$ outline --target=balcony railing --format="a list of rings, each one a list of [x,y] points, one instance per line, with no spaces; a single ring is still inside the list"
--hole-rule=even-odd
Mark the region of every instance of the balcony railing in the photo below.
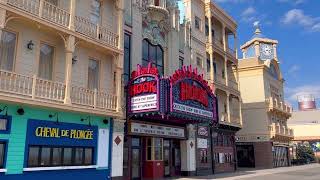
[[[59,103],[63,104],[65,97],[66,85],[63,83],[41,79],[36,76],[27,76],[8,71],[0,70],[0,94],[3,94],[7,96],[14,96],[18,98],[24,98],[42,100],[46,101]],[[117,97],[108,93],[96,90],[92,90],[85,88],[80,87],[72,86],[71,95],[71,100],[72,104],[81,106],[89,108],[95,108],[108,110],[113,111],[117,111]]]
[[[239,90],[238,87],[238,83],[234,81],[230,80],[228,82],[228,86],[232,88],[233,89],[238,91]]]
[[[222,40],[217,38],[217,37],[214,36],[213,39],[213,43],[217,46],[222,50],[224,50],[224,46]]]
[[[0,3],[24,12],[33,17],[30,18],[37,18],[56,25],[65,29],[72,30],[70,25],[71,21],[71,14],[66,10],[62,8],[56,6],[44,0],[0,0]],[[86,37],[100,42],[101,43],[117,48],[118,46],[118,42],[119,36],[106,27],[93,23],[87,18],[76,16],[74,16],[74,23],[75,31],[80,34]]]
[[[223,74],[215,74],[214,78],[215,82],[220,83],[218,84],[226,85],[226,79],[221,75]]]
[[[228,48],[227,51],[232,57],[236,57],[236,51],[234,49],[230,48]]]
[[[276,110],[287,114],[291,114],[292,113],[292,109],[289,105],[285,104],[282,102],[281,102],[275,98],[271,97],[267,100],[268,105],[270,110]]]
[[[293,129],[288,128],[279,124],[273,123],[269,126],[269,130],[272,136],[278,135],[283,136],[292,137],[294,136],[293,131]]]

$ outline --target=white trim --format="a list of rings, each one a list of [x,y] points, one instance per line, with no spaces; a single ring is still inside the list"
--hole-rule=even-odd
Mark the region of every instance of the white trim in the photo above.
[[[49,167],[35,167],[27,168],[23,168],[23,171],[36,171],[51,170],[63,170],[78,169],[82,169],[97,168],[97,166],[95,165],[90,165],[88,166],[65,166]]]
[[[7,169],[0,169],[1,174],[3,172],[7,172]]]

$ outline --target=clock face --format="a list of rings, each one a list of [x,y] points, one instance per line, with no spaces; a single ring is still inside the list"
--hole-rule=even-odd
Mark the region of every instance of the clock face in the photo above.
[[[273,52],[273,48],[271,44],[261,44],[260,48],[261,56],[262,59],[272,59],[274,57]]]

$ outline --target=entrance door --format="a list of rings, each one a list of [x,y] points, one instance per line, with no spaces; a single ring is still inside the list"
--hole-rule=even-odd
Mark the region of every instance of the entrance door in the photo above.
[[[172,146],[172,165],[173,173],[172,171],[173,176],[179,176],[181,173],[181,156],[180,145],[180,141],[173,141]]]
[[[253,145],[240,145],[242,146],[237,146],[237,150],[238,164],[239,167],[243,167],[254,168],[255,166],[254,153],[254,149]]]
[[[164,164],[164,175],[166,176],[170,176],[170,140],[164,140],[163,144],[164,146],[164,158],[163,156]]]
[[[138,138],[132,138],[131,143],[132,141],[131,156],[131,178],[134,179],[141,179],[141,156],[140,143],[140,139]]]

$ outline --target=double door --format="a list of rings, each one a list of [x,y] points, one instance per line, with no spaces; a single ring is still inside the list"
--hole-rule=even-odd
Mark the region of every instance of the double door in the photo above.
[[[130,141],[130,146],[125,147],[124,156],[129,157],[124,165],[124,175],[129,179],[137,180],[143,178],[143,164],[146,154],[145,149],[147,148],[143,146],[146,144],[141,142],[145,139],[142,137],[132,137]],[[164,176],[168,177],[171,176],[179,176],[181,169],[181,161],[180,140],[163,139],[163,156]]]

